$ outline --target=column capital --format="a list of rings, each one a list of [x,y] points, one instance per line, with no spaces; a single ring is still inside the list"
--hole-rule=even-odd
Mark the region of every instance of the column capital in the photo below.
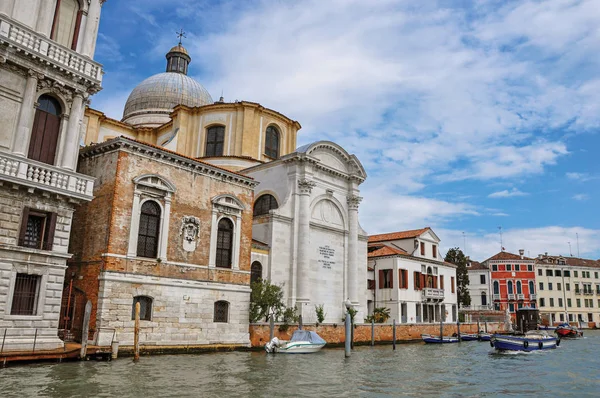
[[[306,179],[300,179],[302,180],[298,180],[298,187],[300,191],[300,194],[310,194],[312,190],[316,185],[313,181]]]
[[[363,198],[359,196],[355,195],[348,195],[347,198],[347,203],[350,210],[357,210],[359,206],[359,205]]]
[[[38,80],[42,80],[46,77],[45,76],[44,74],[32,69],[28,69],[27,72],[27,76],[30,77],[34,78]]]

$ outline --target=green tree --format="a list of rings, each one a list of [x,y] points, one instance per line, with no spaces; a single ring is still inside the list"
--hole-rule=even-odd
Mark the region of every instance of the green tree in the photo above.
[[[365,319],[365,323],[371,323],[372,319],[375,323],[385,323],[390,317],[390,309],[386,307],[378,307],[373,310],[373,314],[366,317]]]
[[[285,306],[283,302],[283,290],[281,286],[271,284],[270,281],[261,279],[251,284],[250,309],[250,322],[257,322],[261,319],[265,319],[266,322],[272,314],[275,320],[282,315],[285,309]]]
[[[468,288],[469,283],[469,279],[467,267],[467,259],[463,252],[458,248],[451,248],[447,253],[445,257],[445,261],[457,265],[456,272],[457,300],[459,307],[469,306],[471,303],[471,299]]]

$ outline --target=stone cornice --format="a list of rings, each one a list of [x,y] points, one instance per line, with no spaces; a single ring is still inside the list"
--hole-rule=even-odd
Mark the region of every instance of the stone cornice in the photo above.
[[[207,163],[187,157],[165,149],[157,147],[153,145],[136,141],[122,136],[99,144],[86,147],[80,150],[80,158],[91,158],[100,154],[109,152],[122,150],[135,154],[146,156],[190,171],[199,174],[244,186],[250,188],[254,188],[259,183],[250,177],[211,165]]]

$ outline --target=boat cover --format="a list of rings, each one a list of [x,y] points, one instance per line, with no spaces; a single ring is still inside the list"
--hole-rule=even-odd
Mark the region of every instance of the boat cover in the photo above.
[[[290,341],[308,341],[314,344],[324,344],[327,342],[320,337],[317,333],[313,331],[301,330],[294,331]]]

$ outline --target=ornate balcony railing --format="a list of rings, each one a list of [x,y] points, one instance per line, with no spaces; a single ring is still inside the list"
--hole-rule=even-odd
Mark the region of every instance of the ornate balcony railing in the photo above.
[[[94,178],[68,170],[63,169],[50,165],[14,155],[9,153],[0,152],[0,180],[13,182],[18,184],[85,200],[93,200],[93,194]]]
[[[31,56],[55,65],[75,75],[91,81],[99,86],[102,80],[102,68],[100,64],[43,36],[27,27],[19,23],[4,16],[0,15],[0,43],[8,43],[9,45],[20,49]]]
[[[425,299],[444,299],[444,291],[443,289],[425,288],[422,292],[422,298]]]
[[[530,300],[536,300],[537,298],[537,294],[530,294]]]
[[[495,301],[499,301],[500,299],[500,294],[493,294],[493,300]]]
[[[523,294],[517,294],[517,300],[523,300],[525,299],[525,295]]]
[[[515,300],[515,296],[517,295],[513,294],[508,294],[508,300]]]

